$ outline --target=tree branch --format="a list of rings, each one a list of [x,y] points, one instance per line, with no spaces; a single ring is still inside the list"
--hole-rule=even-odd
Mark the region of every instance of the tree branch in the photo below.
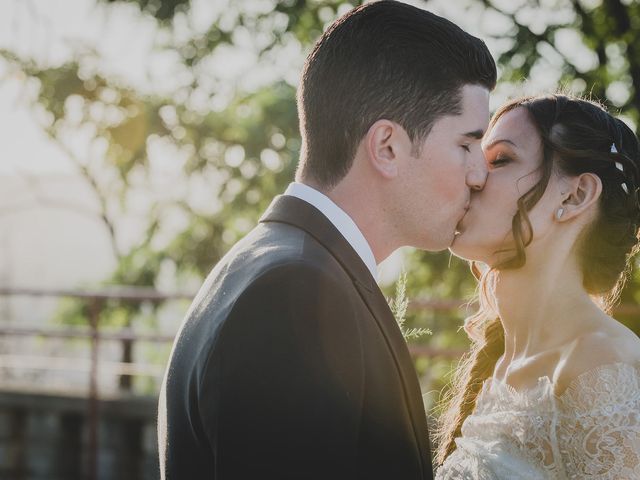
[[[57,138],[51,129],[43,129],[48,136],[68,157],[74,163],[80,174],[87,182],[92,189],[97,198],[100,208],[98,213],[98,217],[106,228],[108,232],[110,244],[116,260],[120,261],[123,257],[117,243],[115,223],[110,217],[108,213],[107,198],[103,193],[99,185],[97,180],[87,167],[77,157],[61,140]]]

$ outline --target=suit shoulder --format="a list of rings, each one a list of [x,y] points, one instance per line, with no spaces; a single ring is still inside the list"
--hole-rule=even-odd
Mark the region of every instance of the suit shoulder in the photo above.
[[[297,264],[314,265],[323,269],[341,268],[339,263],[328,249],[307,232],[299,228],[286,224],[273,223],[259,225],[235,245],[219,263],[225,265],[249,267],[258,273],[283,264]]]
[[[364,313],[357,290],[348,286],[340,277],[320,266],[306,262],[287,262],[272,266],[250,282],[239,295],[228,313],[222,321],[220,331],[214,347],[223,355],[236,357],[238,345],[253,345],[251,351],[262,352],[263,359],[272,359],[291,349],[291,358],[301,355],[305,358],[313,358],[332,346],[336,347],[340,342],[346,342],[354,353],[360,351],[360,331],[359,320]]]
[[[281,301],[285,300],[291,302],[312,301],[316,302],[327,301],[331,298],[339,298],[347,296],[349,291],[353,288],[353,284],[349,276],[339,267],[326,262],[322,263],[308,258],[299,258],[295,259],[282,259],[278,262],[270,264],[254,277],[239,296],[238,301],[245,301],[256,296],[273,295]]]

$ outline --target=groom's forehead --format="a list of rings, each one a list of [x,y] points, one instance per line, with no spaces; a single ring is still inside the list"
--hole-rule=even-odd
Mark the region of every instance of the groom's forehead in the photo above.
[[[464,116],[457,117],[457,121],[454,119],[451,133],[454,133],[458,136],[463,137],[469,140],[482,140],[487,133],[487,129],[489,124],[489,118],[481,115],[471,115],[473,116],[462,117]]]
[[[477,86],[465,86],[462,90],[462,97],[460,101],[458,111],[446,114],[436,121],[438,129],[443,133],[446,131],[448,135],[453,135],[457,137],[465,137],[471,140],[480,140],[485,133],[489,124],[490,117],[488,97],[490,96],[488,90]]]
[[[438,135],[442,135],[473,141],[482,140],[486,132],[489,122],[489,118],[483,118],[479,115],[473,116],[465,116],[461,114],[459,115],[451,115],[440,118],[431,130],[436,131]]]

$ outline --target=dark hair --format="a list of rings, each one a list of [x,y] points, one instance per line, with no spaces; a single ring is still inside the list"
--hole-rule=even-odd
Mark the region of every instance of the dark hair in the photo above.
[[[301,134],[303,143],[299,169],[304,178],[311,178],[321,186],[331,187],[344,177],[350,169],[359,143],[373,123],[382,118],[399,123],[407,132],[414,146],[426,137],[434,122],[443,115],[460,113],[461,87],[467,84],[479,84],[492,91],[496,82],[496,65],[485,44],[446,19],[421,9],[395,1],[382,0],[357,7],[335,21],[321,37],[306,60],[298,93],[298,108]]]
[[[605,310],[610,310],[616,301],[624,285],[632,258],[640,249],[640,156],[638,139],[627,125],[607,113],[603,107],[593,102],[564,95],[550,95],[516,99],[501,107],[492,118],[489,129],[506,113],[519,107],[526,109],[541,138],[543,150],[540,181],[519,199],[517,212],[512,221],[512,229],[516,245],[512,257],[482,274],[473,264],[474,273],[480,280],[480,311],[466,321],[466,329],[472,339],[472,346],[456,370],[452,387],[445,401],[446,411],[440,420],[439,443],[436,461],[440,463],[456,448],[454,440],[459,435],[463,421],[473,411],[482,383],[492,375],[497,361],[504,351],[504,330],[492,303],[490,283],[498,270],[519,268],[526,263],[526,247],[532,240],[533,233],[527,214],[543,195],[554,170],[573,177],[587,172],[595,174],[601,179],[603,189],[599,202],[599,212],[596,218],[581,234],[577,245],[584,288],[588,293],[603,297]]]

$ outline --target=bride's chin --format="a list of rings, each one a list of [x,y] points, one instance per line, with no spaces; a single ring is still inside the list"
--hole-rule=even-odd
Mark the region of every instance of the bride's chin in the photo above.
[[[487,256],[482,254],[479,250],[477,245],[472,245],[467,242],[463,234],[456,236],[452,244],[449,248],[450,252],[457,257],[467,261],[480,262],[486,262]]]
[[[471,257],[472,250],[471,245],[468,244],[465,237],[463,233],[456,232],[454,239],[449,248],[449,251],[457,257],[461,258],[464,260],[476,260]]]
[[[480,261],[475,257],[472,252],[462,246],[456,245],[455,241],[449,248],[449,251],[455,256],[464,260],[471,261]]]

